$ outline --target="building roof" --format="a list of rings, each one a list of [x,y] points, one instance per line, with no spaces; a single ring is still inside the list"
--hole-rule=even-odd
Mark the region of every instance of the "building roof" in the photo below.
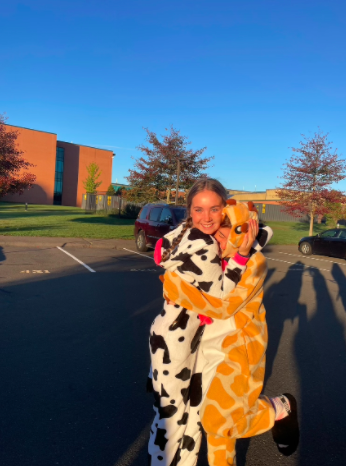
[[[70,142],[59,140],[57,140],[57,144],[61,143],[75,145],[75,146],[91,148],[94,149],[101,150],[109,152],[114,153],[112,150],[100,148],[98,147],[90,146],[82,144],[78,144],[76,143]]]
[[[15,128],[24,129],[32,131],[45,133],[50,134],[57,135],[57,133],[50,132],[41,130],[34,129],[20,126],[11,124],[4,123],[5,126],[10,126]]]

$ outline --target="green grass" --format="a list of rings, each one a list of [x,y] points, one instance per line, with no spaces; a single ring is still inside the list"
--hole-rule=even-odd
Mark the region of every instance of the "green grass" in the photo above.
[[[87,213],[80,208],[60,206],[34,205],[29,205],[27,213],[23,204],[17,204],[0,202],[0,235],[20,236],[71,237],[109,239],[134,239],[133,233],[135,219],[130,219],[120,218],[114,215],[96,214]]]
[[[293,244],[297,245],[300,239],[305,236],[309,236],[309,224],[300,222],[266,222],[274,231],[274,235],[269,244],[276,245],[288,245]],[[332,227],[330,227],[320,224],[314,224],[314,235]]]
[[[0,202],[0,235],[23,236],[72,237],[107,239],[134,239],[133,231],[134,219],[119,218],[118,216],[87,213],[80,208],[60,206],[34,205],[29,205],[27,213],[23,204],[17,204]],[[274,232],[274,236],[270,243],[281,245],[297,244],[300,238],[309,234],[309,224],[297,222],[267,222]],[[324,225],[314,224],[314,235],[328,228]]]

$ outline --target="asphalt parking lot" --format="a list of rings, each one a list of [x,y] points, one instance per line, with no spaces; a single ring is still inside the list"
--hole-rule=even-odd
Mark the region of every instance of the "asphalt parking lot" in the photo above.
[[[69,248],[0,246],[0,282],[1,322],[0,331],[1,369],[0,464],[6,466],[28,465],[99,466],[146,465],[146,442],[152,414],[151,397],[144,392],[149,362],[147,343],[150,324],[162,305],[162,288],[158,277],[162,271],[154,266],[151,253],[136,254],[133,242],[129,242],[129,247],[123,250]],[[302,256],[295,247],[269,247],[265,251],[269,269],[265,288],[269,341],[265,392],[270,395],[289,391],[297,396],[300,408],[301,444],[298,452],[290,458],[284,458],[278,453],[269,433],[254,439],[239,441],[238,466],[250,465],[257,466],[278,464],[300,466],[344,465],[346,454],[346,409],[342,394],[346,383],[346,261],[319,256]],[[198,466],[207,466],[204,448]]]

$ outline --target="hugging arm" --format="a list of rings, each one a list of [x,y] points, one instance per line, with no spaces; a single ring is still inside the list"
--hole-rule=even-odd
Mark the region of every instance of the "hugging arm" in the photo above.
[[[180,254],[181,261],[180,265],[173,272],[181,278],[183,282],[191,285],[201,292],[204,292],[213,297],[223,299],[236,287],[246,269],[246,264],[248,260],[238,255],[225,263],[226,268],[223,274],[222,271],[221,260],[219,256],[218,246],[214,241],[212,244],[206,245],[201,249],[197,251],[192,255],[186,253]]]
[[[189,310],[212,318],[224,320],[234,315],[238,312],[251,300],[261,292],[267,269],[265,257],[259,252],[252,255],[247,264],[246,270],[243,274],[237,286],[221,299],[199,290],[193,285],[184,281],[174,272],[166,272],[164,279],[163,293],[165,298],[174,302],[184,307]]]

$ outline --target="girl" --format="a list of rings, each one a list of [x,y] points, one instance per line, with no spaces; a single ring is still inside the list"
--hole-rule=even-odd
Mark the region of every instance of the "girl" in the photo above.
[[[152,426],[149,444],[149,453],[152,465],[162,464],[167,466],[178,459],[180,452],[179,446],[188,451],[199,450],[198,442],[194,445],[184,434],[189,418],[189,413],[193,407],[196,413],[202,399],[201,374],[195,371],[196,353],[204,328],[205,318],[187,310],[183,305],[173,305],[165,302],[163,311],[153,322],[150,332],[150,347],[152,367],[151,375],[155,400],[154,409],[156,414]],[[227,194],[222,185],[215,180],[209,179],[196,182],[190,191],[187,199],[188,217],[186,222],[168,235],[155,248],[155,261],[177,274],[187,283],[218,298],[226,297],[235,287],[246,268],[247,257],[258,230],[256,222],[250,222],[250,229],[237,255],[229,260],[223,275],[217,242],[211,235],[219,228]],[[230,332],[235,324],[229,318],[226,323]]]
[[[294,398],[290,395],[270,399],[259,395],[263,385],[267,331],[265,320],[265,311],[262,303],[263,291],[262,286],[266,271],[264,256],[260,253],[252,256],[248,264],[249,268],[244,274],[238,287],[229,294],[224,316],[221,311],[222,303],[212,298],[212,307],[206,299],[206,293],[198,303],[192,285],[183,282],[178,275],[166,271],[170,278],[166,280],[164,290],[167,297],[197,312],[201,310],[205,313],[226,321],[217,320],[206,328],[199,353],[203,353],[207,362],[203,370],[203,392],[205,399],[201,407],[201,419],[208,436],[209,464],[214,465],[234,464],[236,438],[258,435],[272,428],[274,424],[273,435],[281,453],[288,455],[293,453],[298,445],[299,435],[295,402]],[[245,207],[242,205],[223,209],[230,222],[225,222],[216,234],[224,251],[223,255],[229,254],[233,255],[239,242],[241,228],[245,221],[244,212]],[[197,456],[189,454],[200,441],[200,432],[191,420],[191,414],[197,414],[190,410],[190,417],[174,461],[170,464],[195,464]],[[224,326],[234,314],[233,329]],[[259,238],[260,245],[264,246],[265,230],[261,230],[263,234]]]

